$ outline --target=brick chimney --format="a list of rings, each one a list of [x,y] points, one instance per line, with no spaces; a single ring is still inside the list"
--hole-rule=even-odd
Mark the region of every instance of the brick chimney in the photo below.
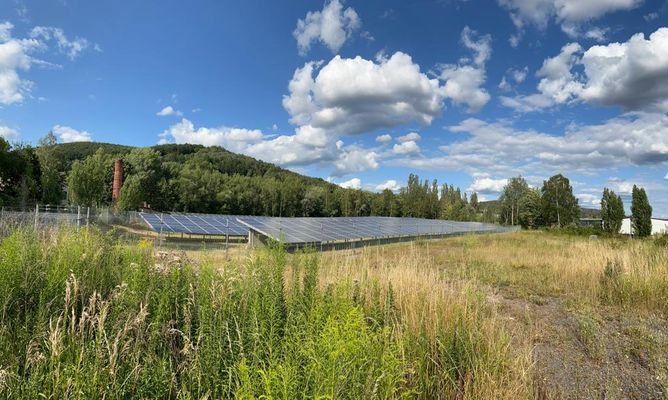
[[[112,203],[115,205],[119,199],[123,176],[123,169],[122,160],[118,159],[119,160],[115,160],[114,167],[114,174],[112,190]]]

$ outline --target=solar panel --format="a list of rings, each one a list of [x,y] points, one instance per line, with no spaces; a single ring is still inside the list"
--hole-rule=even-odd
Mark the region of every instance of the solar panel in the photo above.
[[[305,218],[247,217],[236,217],[241,223],[265,236],[291,244],[332,242],[337,241],[351,241],[386,238],[445,235],[471,232],[484,232],[501,231],[506,229],[496,225],[473,222],[466,222],[409,218],[377,217],[349,217],[323,218],[313,217]]]
[[[184,213],[143,213],[139,214],[153,231],[223,236],[227,234],[231,236],[247,236],[251,228],[265,236],[291,244],[317,243],[366,240],[380,238],[392,238],[426,236],[431,236],[472,232],[483,232],[500,231],[506,229],[497,225],[485,223],[388,217],[269,217]]]
[[[227,233],[231,236],[247,236],[249,231],[248,227],[242,224],[238,221],[236,216],[229,215],[207,214],[183,213],[155,213],[143,212],[138,214],[151,229],[157,232],[167,232],[225,236]]]

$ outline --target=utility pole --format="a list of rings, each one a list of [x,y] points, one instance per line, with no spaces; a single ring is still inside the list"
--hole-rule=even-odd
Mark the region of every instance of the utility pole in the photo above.
[[[556,192],[556,204],[557,212],[558,226],[561,227],[560,219],[559,202],[559,190],[558,190],[561,183],[560,181],[556,186],[555,188]]]

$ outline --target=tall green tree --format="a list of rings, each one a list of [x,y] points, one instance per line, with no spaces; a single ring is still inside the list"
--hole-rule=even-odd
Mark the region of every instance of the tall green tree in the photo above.
[[[61,168],[62,161],[56,152],[57,138],[50,130],[43,138],[39,139],[36,151],[39,160],[41,173],[41,187],[42,191],[41,198],[42,202],[48,204],[59,204],[63,198],[63,177],[61,174]]]
[[[469,203],[472,210],[476,213],[478,212],[479,208],[479,202],[477,192],[473,192],[471,195]]]
[[[603,230],[608,233],[613,234],[619,233],[624,215],[624,208],[622,199],[614,191],[604,188],[604,189],[601,201],[601,216],[603,223]]]
[[[651,235],[652,227],[652,223],[651,219],[652,213],[652,208],[650,204],[644,188],[638,188],[635,184],[632,191],[631,220],[634,234],[640,237],[646,237]]]
[[[560,174],[548,178],[550,179],[546,181],[545,180],[541,191],[542,215],[545,223],[549,225],[556,225],[562,227],[575,222],[579,219],[580,211],[577,198],[573,194],[569,179]]]
[[[116,206],[121,210],[138,210],[142,205],[144,191],[142,187],[141,180],[138,175],[129,175],[124,181],[120,191],[120,195]]]
[[[125,191],[127,196],[131,195],[131,199],[119,200],[119,208],[124,209],[136,209],[144,202],[150,204],[157,209],[165,209],[169,206],[164,200],[163,192],[162,188],[166,185],[159,152],[150,148],[136,148],[124,157],[124,182],[123,187],[125,187],[129,177],[135,177],[129,182]]]
[[[529,191],[529,185],[523,177],[520,176],[516,177],[510,178],[504,188],[499,200],[502,204],[502,210],[501,217],[504,224],[515,225],[519,223],[520,206],[521,200]]]
[[[70,203],[83,206],[97,206],[102,205],[106,198],[110,187],[111,181],[108,179],[113,170],[113,165],[111,160],[101,148],[94,154],[81,161],[77,160],[73,164],[67,179],[68,185],[68,194]]]
[[[541,204],[541,196],[540,191],[536,188],[530,188],[519,201],[519,215],[518,219],[521,226],[526,229],[535,229],[542,225]]]

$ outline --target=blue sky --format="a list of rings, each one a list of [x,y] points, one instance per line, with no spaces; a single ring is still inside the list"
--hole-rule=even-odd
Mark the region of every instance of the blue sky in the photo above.
[[[0,135],[14,142],[34,143],[51,129],[63,141],[90,140],[144,146],[167,142],[217,145],[343,185],[371,190],[399,189],[411,172],[477,192],[485,199],[495,199],[508,177],[522,175],[535,187],[556,172],[569,176],[582,205],[595,206],[605,186],[625,195],[634,183],[646,187],[657,216],[668,216],[668,27],[668,2],[644,0],[477,0],[313,1],[159,1],[44,1],[4,0],[0,5]]]

